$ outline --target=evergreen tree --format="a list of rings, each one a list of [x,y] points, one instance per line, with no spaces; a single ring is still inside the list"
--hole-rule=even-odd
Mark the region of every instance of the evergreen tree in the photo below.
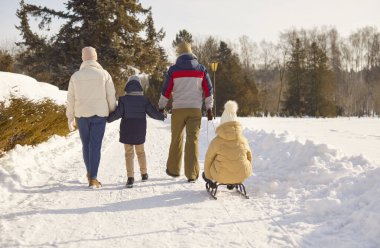
[[[163,48],[159,44],[165,36],[163,29],[161,29],[157,32],[154,26],[154,23],[151,11],[149,11],[147,18],[145,22],[146,28],[146,39],[144,42],[144,44],[139,65],[140,65],[140,69],[149,74],[153,74],[158,70],[162,70],[162,68],[166,67],[167,63],[167,57]]]
[[[192,36],[187,30],[183,29],[184,30],[180,30],[178,34],[176,34],[176,38],[175,39],[172,43],[172,45],[174,48],[177,47],[178,44],[182,42],[186,42],[191,44],[193,43],[193,39]]]
[[[335,116],[336,114],[335,106],[334,102],[335,92],[335,80],[333,72],[328,68],[328,59],[326,54],[323,50],[319,48],[316,42],[313,42],[310,48],[309,55],[310,59],[308,65],[307,77],[309,81],[306,98],[307,108],[307,114],[311,116],[324,116]]]
[[[222,115],[224,103],[229,100],[235,100],[239,105],[238,115],[245,116],[252,115],[258,112],[259,105],[258,98],[258,93],[254,79],[247,74],[240,63],[238,56],[232,52],[225,42],[220,42],[217,56],[219,61],[218,70],[216,74],[216,91],[215,95],[217,108],[217,115]]]
[[[305,94],[305,100],[307,107],[308,105],[307,112],[308,116],[318,116],[319,110],[319,103],[321,99],[320,86],[320,82],[321,80],[319,70],[320,60],[324,58],[320,57],[321,54],[317,46],[316,42],[313,42],[310,49],[309,56],[307,76],[308,83]]]
[[[160,63],[154,70],[150,76],[149,77],[149,86],[146,93],[147,97],[149,98],[153,105],[157,105],[158,102],[160,97],[163,85],[163,83],[165,79],[165,74],[167,70],[168,63]],[[160,51],[160,57],[162,61],[167,61],[167,55],[166,55],[164,50],[162,48]]]
[[[328,68],[328,59],[325,51],[318,47],[317,42],[312,42],[311,46],[309,46],[307,50],[303,48],[301,41],[297,39],[293,48],[290,60],[287,64],[287,71],[288,89],[286,99],[284,105],[284,111],[291,115],[296,116],[308,115],[311,116],[336,116],[335,103],[335,80],[333,72]]]
[[[18,44],[25,47],[25,52],[21,54],[21,61],[27,72],[36,77],[48,74],[48,80],[61,88],[67,88],[70,75],[78,69],[81,62],[81,49],[85,46],[92,46],[97,49],[99,61],[104,68],[109,71],[113,78],[118,92],[121,93],[127,77],[132,73],[131,69],[136,68],[144,72],[152,72],[154,67],[163,62],[160,57],[161,49],[158,44],[164,36],[163,30],[156,32],[154,28],[151,9],[142,7],[138,0],[69,0],[66,4],[66,11],[57,11],[44,7],[27,4],[22,0],[17,15],[21,21],[19,28],[24,40]],[[56,17],[64,19],[66,23],[62,26],[57,35],[49,39],[32,32],[29,25],[28,15],[41,19],[39,27],[43,29]],[[145,32],[147,36],[140,35]]]
[[[301,41],[297,38],[295,44],[293,47],[291,57],[287,64],[287,74],[288,88],[286,96],[286,99],[284,103],[284,107],[283,111],[293,116],[304,115],[306,107],[305,98],[305,77],[306,73],[305,64],[305,51],[302,47]]]

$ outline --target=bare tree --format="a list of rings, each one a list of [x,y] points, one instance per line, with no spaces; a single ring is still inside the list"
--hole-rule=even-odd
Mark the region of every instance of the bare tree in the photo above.
[[[250,70],[255,67],[254,66],[254,60],[256,55],[257,58],[258,48],[257,44],[251,41],[248,36],[245,35],[239,38],[240,49],[239,56],[245,70]]]

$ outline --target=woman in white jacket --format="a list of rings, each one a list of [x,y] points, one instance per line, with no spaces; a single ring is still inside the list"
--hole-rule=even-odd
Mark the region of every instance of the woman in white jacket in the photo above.
[[[106,124],[106,120],[110,112],[114,111],[116,107],[115,88],[111,76],[97,61],[97,55],[96,50],[92,47],[84,47],[82,50],[82,63],[79,70],[72,75],[69,84],[67,98],[67,106],[66,113],[68,120],[69,130],[74,131],[76,122],[78,127],[82,144],[84,162],[86,166],[88,182],[90,187],[97,188],[101,187],[101,183],[97,180],[97,176],[101,154],[101,146]]]

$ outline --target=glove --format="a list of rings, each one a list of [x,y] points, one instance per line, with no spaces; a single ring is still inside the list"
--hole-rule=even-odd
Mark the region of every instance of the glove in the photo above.
[[[68,127],[71,133],[72,132],[76,129],[77,126],[76,125],[75,119],[71,120],[68,120]]]
[[[164,119],[168,118],[167,117],[167,113],[164,108],[163,109],[159,109],[159,112],[163,114],[164,115]]]
[[[212,109],[208,109],[207,112],[207,117],[209,121],[213,119],[213,116]]]

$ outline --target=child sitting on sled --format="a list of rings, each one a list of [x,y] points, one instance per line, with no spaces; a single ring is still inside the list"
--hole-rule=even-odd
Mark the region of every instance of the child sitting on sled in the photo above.
[[[236,113],[239,105],[234,101],[228,101],[224,106],[224,111],[221,117],[220,124],[217,128],[216,131],[217,136],[211,141],[207,151],[205,160],[203,178],[208,183],[211,188],[216,187],[216,183],[221,184],[227,184],[227,189],[233,189],[235,184],[240,184],[252,174],[252,154],[246,138],[242,134],[242,125],[238,122]]]
[[[148,179],[147,166],[144,146],[146,135],[146,130],[147,126],[146,115],[147,114],[152,118],[159,120],[164,120],[164,114],[159,112],[151,103],[147,97],[143,96],[143,90],[140,78],[135,75],[130,77],[129,77],[125,87],[126,95],[119,98],[118,105],[115,111],[109,115],[107,121],[111,122],[116,120],[122,118],[120,125],[120,137],[119,141],[124,144],[127,174],[128,180],[127,178],[126,188],[132,188],[134,183],[134,149],[135,149],[140,168],[141,177],[142,181],[146,181]]]

